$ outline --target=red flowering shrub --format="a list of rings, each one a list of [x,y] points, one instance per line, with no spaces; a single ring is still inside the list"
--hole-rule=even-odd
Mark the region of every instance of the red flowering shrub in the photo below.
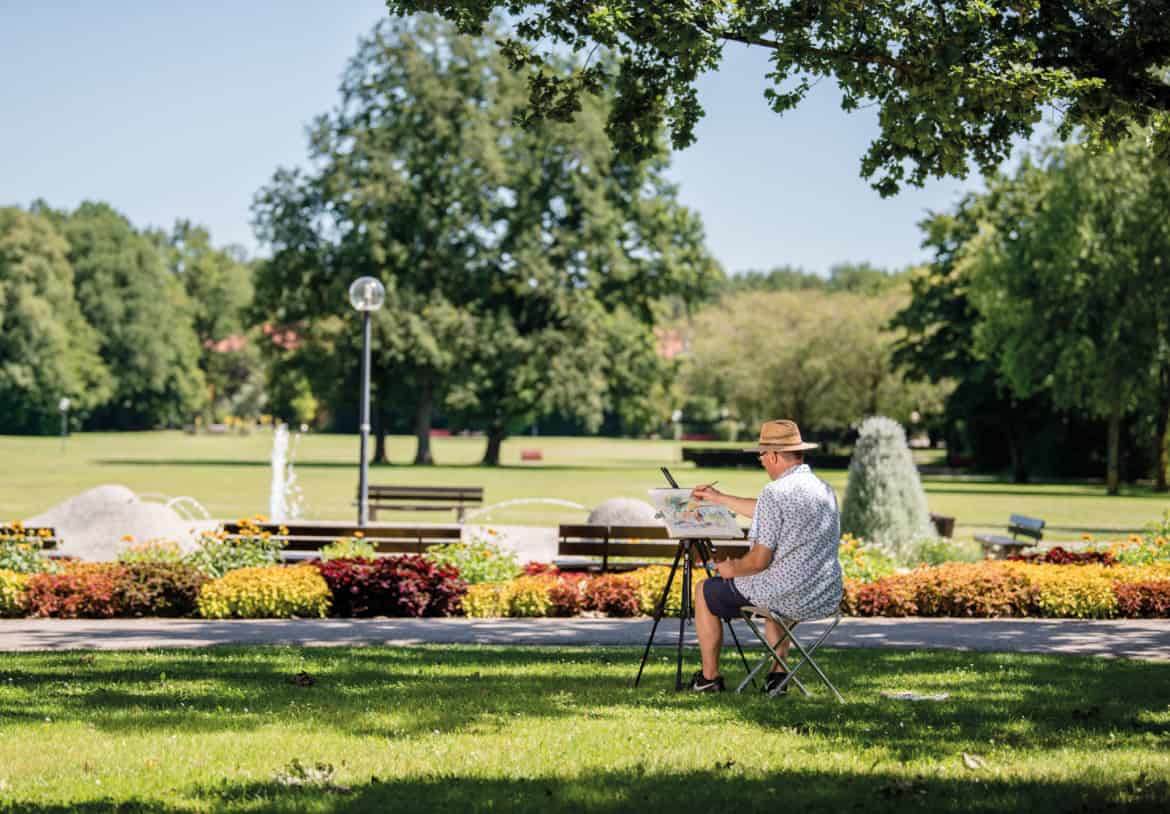
[[[1098,551],[1071,552],[1061,547],[1057,546],[1043,553],[1023,554],[1012,555],[1006,558],[1011,561],[1015,561],[1061,565],[1077,565],[1098,564],[1108,566],[1116,564],[1116,555],[1110,550]]]
[[[629,577],[615,574],[600,575],[588,581],[583,589],[584,608],[617,617],[629,617],[638,615],[639,609],[637,590],[638,584],[636,580]]]
[[[439,565],[419,555],[380,558],[373,561],[361,559],[339,559],[313,562],[331,590],[334,612],[341,616],[448,616],[460,612],[462,597],[466,594],[467,584],[460,577],[457,569],[449,565]]]
[[[1117,598],[1119,615],[1125,617],[1142,617],[1165,618],[1170,617],[1170,581],[1162,580],[1125,583],[1121,582],[1115,583],[1114,588]]]
[[[69,618],[107,618],[120,614],[119,600],[120,588],[125,583],[125,569],[122,565],[110,563],[69,563],[61,573],[44,573],[35,575],[29,580],[27,589],[29,613],[35,616]]]
[[[917,614],[917,606],[910,586],[891,577],[887,577],[876,582],[866,583],[859,580],[846,580],[844,584],[844,593],[843,606],[847,614],[858,616],[878,616],[899,617]]]
[[[122,573],[117,585],[115,599],[119,615],[138,616],[183,616],[194,614],[199,590],[207,577],[194,566],[180,563],[143,561],[122,564]]]
[[[551,564],[534,561],[530,561],[523,566],[523,574],[527,576],[548,575],[555,576],[561,573],[557,567]]]
[[[585,600],[583,588],[587,581],[586,575],[573,573],[558,573],[557,578],[549,589],[550,616],[565,617],[578,615],[584,607]]]
[[[920,568],[908,574],[885,579],[904,579],[913,592],[919,616],[970,617],[1029,616],[1036,603],[1036,593],[1026,575],[1018,569],[1002,563],[983,562],[974,564],[962,563],[950,563],[930,568]]]

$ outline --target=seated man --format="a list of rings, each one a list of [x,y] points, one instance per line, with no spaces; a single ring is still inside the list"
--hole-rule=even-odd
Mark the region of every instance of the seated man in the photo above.
[[[748,451],[756,452],[771,480],[756,499],[726,495],[710,486],[695,487],[693,497],[724,506],[753,520],[748,537],[755,543],[744,557],[717,563],[719,576],[701,581],[696,597],[695,618],[703,668],[695,673],[690,686],[697,692],[724,691],[724,684],[719,668],[723,631],[722,619],[734,619],[745,606],[767,607],[792,620],[821,618],[835,613],[842,599],[843,583],[838,554],[840,539],[840,516],[834,489],[817,477],[803,460],[805,451],[818,445],[802,441],[798,426],[790,420],[767,421],[761,429],[759,446]],[[766,681],[765,691],[775,689],[786,675],[775,661]],[[780,625],[767,621],[766,636],[774,647],[784,634]],[[786,640],[778,652],[786,659],[790,641]]]

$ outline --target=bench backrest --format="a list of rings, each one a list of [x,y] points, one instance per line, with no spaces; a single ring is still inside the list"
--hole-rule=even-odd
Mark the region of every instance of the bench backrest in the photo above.
[[[7,538],[15,538],[36,543],[43,549],[51,549],[56,548],[59,542],[54,528],[41,526],[22,526],[19,531],[10,525],[0,523],[0,540]]]
[[[483,497],[483,487],[423,487],[401,486],[382,486],[370,485],[368,489],[368,497],[372,500],[408,500],[441,501],[464,503],[482,503]]]
[[[1029,537],[1039,541],[1042,538],[1045,525],[1045,520],[1021,515],[1013,514],[1010,517],[1008,530],[1013,536],[1020,535]]]
[[[677,550],[677,542],[670,537],[669,530],[664,526],[616,526],[581,524],[561,524],[558,530],[559,537],[558,556],[601,556],[603,569],[607,569],[609,557],[672,558]],[[713,553],[717,560],[746,553],[751,544],[739,541],[722,540],[717,542]]]
[[[269,533],[270,539],[279,541],[286,550],[297,551],[315,551],[341,538],[354,537],[359,533],[363,539],[373,544],[378,553],[421,553],[433,546],[460,542],[462,533],[459,526],[404,526],[385,524],[369,524],[364,527],[340,522],[318,523],[291,522],[283,524],[277,523],[248,524],[249,535],[253,529]],[[222,528],[231,537],[242,536],[240,523],[225,523]]]

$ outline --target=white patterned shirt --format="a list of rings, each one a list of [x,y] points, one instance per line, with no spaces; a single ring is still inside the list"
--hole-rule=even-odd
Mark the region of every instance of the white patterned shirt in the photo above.
[[[770,565],[761,573],[733,578],[735,587],[754,604],[769,608],[791,619],[811,619],[834,615],[842,599],[843,579],[838,554],[840,539],[840,516],[836,497],[832,487],[814,475],[808,464],[799,464],[764,486],[759,496],[748,537],[757,544],[766,546],[774,551]]]

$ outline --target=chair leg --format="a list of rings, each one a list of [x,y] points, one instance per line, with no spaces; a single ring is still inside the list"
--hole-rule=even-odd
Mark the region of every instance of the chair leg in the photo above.
[[[769,652],[756,667],[751,670],[746,678],[737,688],[736,692],[741,694],[743,690],[765,666],[769,666],[774,662],[779,664],[789,675],[793,682],[806,696],[810,694],[801,682],[793,677],[787,663],[783,657],[779,655],[779,649],[787,638],[792,638],[790,631],[786,630],[786,634],[776,643],[775,647],[768,641],[766,636],[759,628],[755,621],[753,614],[744,613],[743,618],[755,635]]]
[[[789,678],[794,680],[795,674],[805,663],[809,664],[834,695],[839,703],[844,703],[844,699],[813,658],[812,654],[828,637],[840,622],[840,616],[836,616],[826,629],[811,646],[806,648],[799,640],[792,636],[791,631],[783,619],[778,622],[791,639],[801,656],[801,660],[790,671],[788,679],[777,688],[778,693]]]
[[[796,677],[796,673],[806,664],[810,665],[817,675],[831,691],[839,703],[844,703],[843,697],[814,659],[813,654],[840,623],[840,615],[833,617],[829,625],[811,645],[806,646],[797,639],[787,621],[776,614],[771,614],[772,620],[778,622],[784,634],[774,647],[760,630],[754,619],[756,614],[745,611],[743,616],[749,627],[760,641],[765,645],[769,653],[749,674],[747,679],[739,685],[736,692],[741,692],[751,679],[764,667],[774,662],[780,665],[787,673],[786,678],[770,693],[773,697],[782,692],[789,683],[796,685],[806,696],[810,694],[802,682]],[[777,652],[786,640],[790,640],[800,655],[800,660],[791,665]]]

